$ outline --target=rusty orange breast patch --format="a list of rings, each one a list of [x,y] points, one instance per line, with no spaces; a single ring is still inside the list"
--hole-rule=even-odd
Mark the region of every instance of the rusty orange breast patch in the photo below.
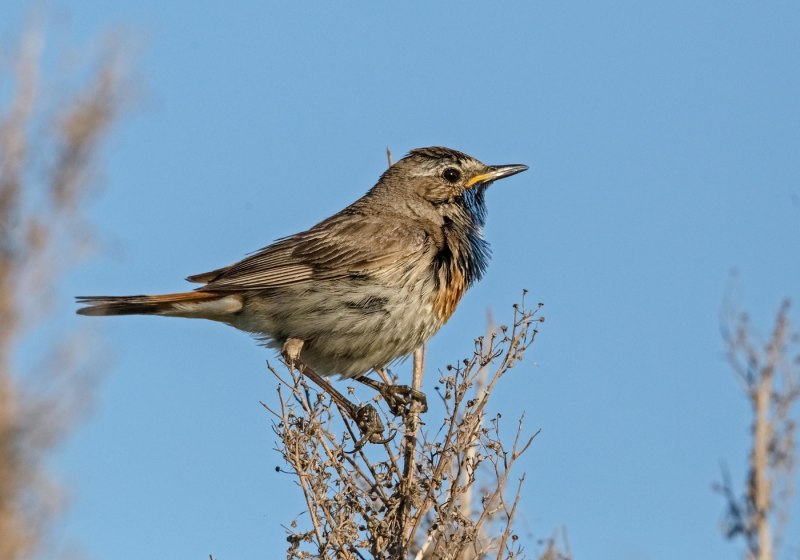
[[[433,294],[433,307],[434,311],[444,324],[451,316],[467,288],[465,277],[459,268],[453,262],[450,266],[448,278],[450,282],[440,282],[440,288]]]

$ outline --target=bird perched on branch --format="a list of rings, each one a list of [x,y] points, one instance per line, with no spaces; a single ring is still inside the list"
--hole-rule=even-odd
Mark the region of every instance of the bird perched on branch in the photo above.
[[[388,168],[370,191],[346,208],[305,231],[281,239],[232,265],[186,278],[204,285],[191,292],[157,295],[79,297],[81,315],[122,315],[137,314],[209,319],[225,323],[254,335],[270,347],[285,348],[287,341],[299,343],[296,349],[300,361],[323,375],[340,374],[345,377],[359,377],[407,355],[433,335],[449,319],[466,290],[484,274],[489,258],[488,244],[481,235],[486,213],[485,191],[492,182],[527,170],[525,165],[487,165],[457,150],[441,147],[417,148]]]

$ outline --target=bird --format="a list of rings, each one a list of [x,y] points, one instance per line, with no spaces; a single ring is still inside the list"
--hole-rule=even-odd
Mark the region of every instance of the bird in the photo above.
[[[388,168],[365,196],[307,230],[281,238],[232,265],[188,277],[187,281],[203,284],[193,291],[155,295],[109,296],[77,296],[78,314],[89,316],[126,315],[153,315],[214,320],[247,332],[268,348],[283,349],[295,342],[295,356],[322,376],[360,378],[406,357],[435,334],[452,315],[465,292],[485,274],[491,252],[482,232],[486,218],[486,190],[493,182],[528,170],[526,164],[488,165],[462,152],[444,147],[415,148]]]

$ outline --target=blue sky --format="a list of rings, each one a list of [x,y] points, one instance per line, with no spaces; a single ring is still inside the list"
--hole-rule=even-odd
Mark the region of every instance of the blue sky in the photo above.
[[[468,293],[453,318],[428,346],[432,369],[469,352],[472,338],[483,332],[487,307],[502,321],[523,287],[545,305],[546,323],[530,355],[497,392],[495,406],[507,418],[526,410],[527,426],[542,432],[519,466],[528,473],[519,522],[531,550],[555,528],[566,527],[575,558],[616,559],[731,558],[740,551],[718,534],[723,502],[711,489],[724,459],[741,482],[748,440],[747,405],[725,360],[719,329],[719,309],[732,284],[739,303],[766,332],[782,297],[799,297],[800,171],[800,6],[795,2],[561,2],[313,3],[148,1],[130,2],[50,2],[50,31],[79,44],[110,28],[123,29],[134,54],[137,101],[105,150],[104,189],[87,210],[103,242],[99,256],[66,279],[59,308],[67,328],[83,328],[92,320],[72,315],[74,294],[182,291],[184,276],[227,264],[281,236],[306,228],[365,193],[383,170],[387,145],[398,156],[417,146],[448,145],[491,163],[525,163],[529,172],[491,187],[487,232],[494,256],[487,277]],[[280,558],[286,545],[281,527],[304,509],[297,487],[273,468],[280,463],[268,419],[257,401],[275,399],[275,383],[263,366],[273,356],[233,329],[201,322],[129,317],[92,321],[109,368],[92,416],[54,462],[59,475],[71,488],[71,509],[56,538],[62,546],[77,541],[92,558]],[[26,3],[12,0],[0,28],[6,33],[20,25]],[[800,508],[795,507],[786,546],[800,548]]]

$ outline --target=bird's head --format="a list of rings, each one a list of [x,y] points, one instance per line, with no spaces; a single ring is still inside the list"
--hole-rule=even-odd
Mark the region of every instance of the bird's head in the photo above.
[[[390,167],[379,182],[392,189],[402,190],[406,196],[436,207],[439,213],[447,217],[453,210],[467,209],[477,219],[482,222],[484,213],[483,196],[485,189],[494,181],[519,173],[528,169],[526,165],[487,165],[468,155],[453,149],[442,147],[417,148]]]

